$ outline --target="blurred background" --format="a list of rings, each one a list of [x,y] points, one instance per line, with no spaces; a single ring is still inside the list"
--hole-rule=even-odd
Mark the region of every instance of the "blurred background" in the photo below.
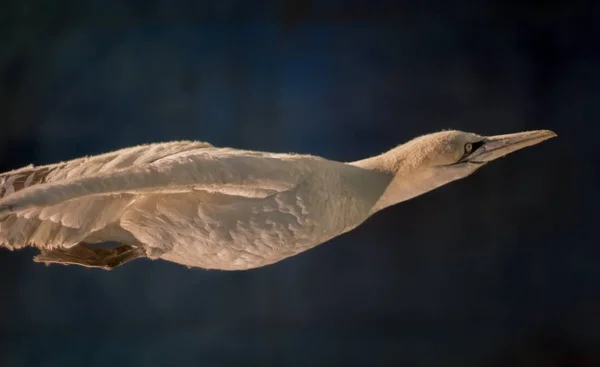
[[[192,270],[168,262],[139,260],[110,272],[77,267],[45,266],[30,261],[36,250],[0,251],[0,366],[600,366],[600,250],[597,236],[600,164],[600,31],[600,7],[592,1],[543,2],[411,0],[403,1],[331,0],[249,1],[96,0],[80,1],[1,0],[0,7],[0,170],[5,171],[31,163],[46,164],[142,143],[180,139],[204,140],[219,146],[271,151],[308,153],[346,162],[374,155],[421,134],[451,128],[491,135],[540,128],[554,129],[560,137],[491,164],[470,177],[378,213],[358,229],[300,255],[264,268],[243,272]]]

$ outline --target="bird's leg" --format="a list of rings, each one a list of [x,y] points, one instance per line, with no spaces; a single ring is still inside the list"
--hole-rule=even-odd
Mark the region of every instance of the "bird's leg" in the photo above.
[[[101,268],[105,270],[111,270],[132,260],[142,257],[146,257],[144,249],[127,245],[123,245],[113,248],[103,248],[91,249],[84,243],[80,243],[70,248],[66,249],[61,248],[49,250],[42,249],[40,254],[34,257],[34,262],[43,262],[47,264],[54,263],[68,265],[70,264],[93,268]]]

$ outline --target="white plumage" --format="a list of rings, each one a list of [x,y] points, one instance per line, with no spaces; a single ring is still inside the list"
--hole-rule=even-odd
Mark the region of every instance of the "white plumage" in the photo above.
[[[185,141],[144,145],[46,166],[29,166],[0,175],[0,243],[13,250],[32,244],[42,251],[36,261],[78,264],[109,269],[138,257],[158,258],[190,266],[229,270],[253,268],[273,263],[306,250],[356,227],[376,211],[469,174],[486,162],[497,158],[499,149],[488,149],[495,142],[511,137],[510,144],[503,144],[503,155],[551,137],[552,132],[540,131],[488,138],[456,131],[446,131],[418,138],[379,156],[352,163],[343,163],[308,155],[267,153],[214,147],[208,143]],[[87,244],[114,241],[124,244],[114,249],[90,249]],[[465,155],[484,157],[485,162],[464,160]],[[470,153],[463,150],[467,143],[481,145]]]

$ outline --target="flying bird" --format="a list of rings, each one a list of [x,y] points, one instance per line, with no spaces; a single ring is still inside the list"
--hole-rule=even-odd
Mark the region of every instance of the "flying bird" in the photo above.
[[[141,145],[104,154],[43,166],[30,166],[0,174],[0,246],[13,250],[32,245],[40,250],[34,261],[47,263],[72,264],[109,270],[138,258],[160,259],[188,266],[208,269],[243,270],[272,264],[305,251],[355,228],[376,212],[471,174],[489,162],[518,150],[557,136],[551,130],[540,130],[485,137],[473,133],[451,130],[420,136],[379,155],[353,162],[340,162],[310,155],[273,153],[214,147],[206,142],[182,141]],[[117,243],[112,248],[95,245],[106,242]]]

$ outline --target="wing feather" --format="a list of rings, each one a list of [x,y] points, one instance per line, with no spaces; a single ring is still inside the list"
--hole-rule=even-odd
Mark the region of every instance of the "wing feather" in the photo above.
[[[7,216],[0,221],[0,242],[13,248],[20,248],[29,244],[46,247],[70,247],[80,242],[89,235],[104,228],[119,218],[126,209],[136,198],[132,195],[123,194],[112,196],[91,196],[46,207],[35,207]]]
[[[101,172],[105,173],[128,168],[132,166],[148,164],[174,154],[191,150],[214,148],[211,144],[205,142],[185,141],[174,141],[176,142],[150,144],[121,149],[116,151],[95,156],[79,158],[64,162],[42,166],[29,165],[18,169],[0,174],[0,198],[8,196],[23,189],[39,184],[56,182],[83,177]]]
[[[250,152],[227,149],[198,149],[175,154],[144,165],[129,166],[125,169],[86,175],[80,178],[47,183],[26,188],[0,200],[0,215],[22,210],[32,206],[49,206],[90,195],[129,193],[137,194],[146,192],[159,193],[179,188],[198,189],[218,192],[222,190],[237,190],[241,193],[246,191],[253,192],[257,189],[261,193],[272,191],[279,192],[289,190],[308,177],[315,166],[308,163],[323,160],[319,157]]]
[[[19,248],[30,244],[40,247],[69,247],[81,241],[88,235],[105,227],[119,218],[124,209],[133,202],[135,196],[127,194],[115,195],[91,195],[68,201],[62,201],[46,206],[30,206],[3,216],[0,220],[0,243],[10,248]],[[24,190],[51,184],[58,184],[101,172],[105,174],[117,170],[122,170],[137,165],[144,165],[174,154],[191,150],[214,148],[206,142],[177,141],[175,142],[143,145],[119,150],[96,156],[80,158],[65,162],[43,166],[28,166],[0,174],[0,198],[9,199]]]

